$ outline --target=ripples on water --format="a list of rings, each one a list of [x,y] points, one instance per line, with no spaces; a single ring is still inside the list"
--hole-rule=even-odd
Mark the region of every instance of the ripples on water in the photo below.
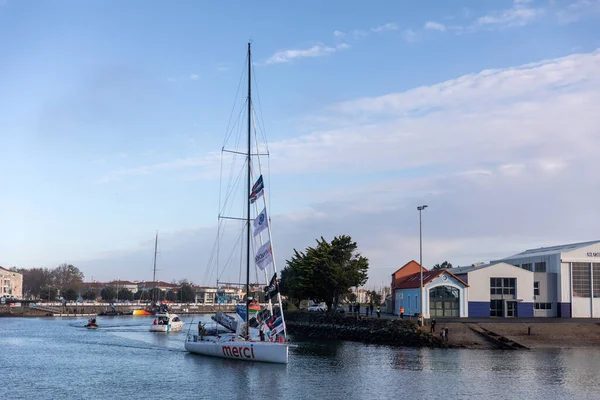
[[[0,319],[0,399],[178,399],[356,399],[463,399],[600,399],[600,349],[587,350],[501,351],[421,349],[402,349],[348,342],[296,340],[298,347],[290,351],[290,364],[286,366],[209,358],[190,354],[184,351],[183,342],[189,325],[194,330],[199,317],[183,318],[188,323],[182,332],[166,334],[148,332],[152,317],[98,317],[99,330],[84,329],[87,318]]]

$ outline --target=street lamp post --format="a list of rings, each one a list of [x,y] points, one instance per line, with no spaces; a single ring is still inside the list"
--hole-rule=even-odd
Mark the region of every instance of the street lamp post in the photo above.
[[[420,241],[420,263],[419,261],[420,269],[420,314],[424,316],[424,309],[423,304],[424,306],[423,291],[423,278],[422,255],[422,219],[421,214],[424,209],[429,206],[425,205],[422,205],[417,207],[419,214]]]

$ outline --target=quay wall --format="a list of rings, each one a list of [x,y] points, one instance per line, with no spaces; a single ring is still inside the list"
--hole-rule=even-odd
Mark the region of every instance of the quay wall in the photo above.
[[[308,337],[356,341],[366,343],[413,347],[450,347],[438,338],[421,329],[415,321],[395,319],[383,319],[360,317],[349,315],[301,311],[287,311],[285,315],[287,330],[293,335]]]

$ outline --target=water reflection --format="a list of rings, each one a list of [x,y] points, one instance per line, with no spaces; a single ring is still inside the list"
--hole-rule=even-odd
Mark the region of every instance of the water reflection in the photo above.
[[[512,399],[597,399],[600,392],[600,349],[575,350],[496,351],[447,349],[407,349],[347,342],[295,339],[298,348],[290,350],[290,364],[286,365],[246,362],[198,356],[185,352],[183,345],[189,327],[196,329],[192,318],[185,320],[190,324],[180,333],[158,334],[147,331],[153,319],[146,317],[116,317],[99,320],[104,329],[93,330],[81,329],[87,319],[0,319],[0,370],[3,375],[3,383],[0,387],[0,399],[59,398],[76,398],[101,399],[109,397],[124,398],[165,399],[164,389],[177,398],[230,399],[234,398],[323,399],[331,400],[355,398],[384,399],[402,397],[414,399],[451,399],[474,398]]]

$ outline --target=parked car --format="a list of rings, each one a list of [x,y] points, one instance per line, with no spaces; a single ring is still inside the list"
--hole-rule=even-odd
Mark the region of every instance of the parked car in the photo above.
[[[340,304],[338,304],[336,311],[336,312],[341,313],[345,313],[346,311],[344,306]]]
[[[308,311],[319,311],[323,312],[327,311],[327,305],[324,303],[319,303],[321,304],[312,305],[308,307]]]

